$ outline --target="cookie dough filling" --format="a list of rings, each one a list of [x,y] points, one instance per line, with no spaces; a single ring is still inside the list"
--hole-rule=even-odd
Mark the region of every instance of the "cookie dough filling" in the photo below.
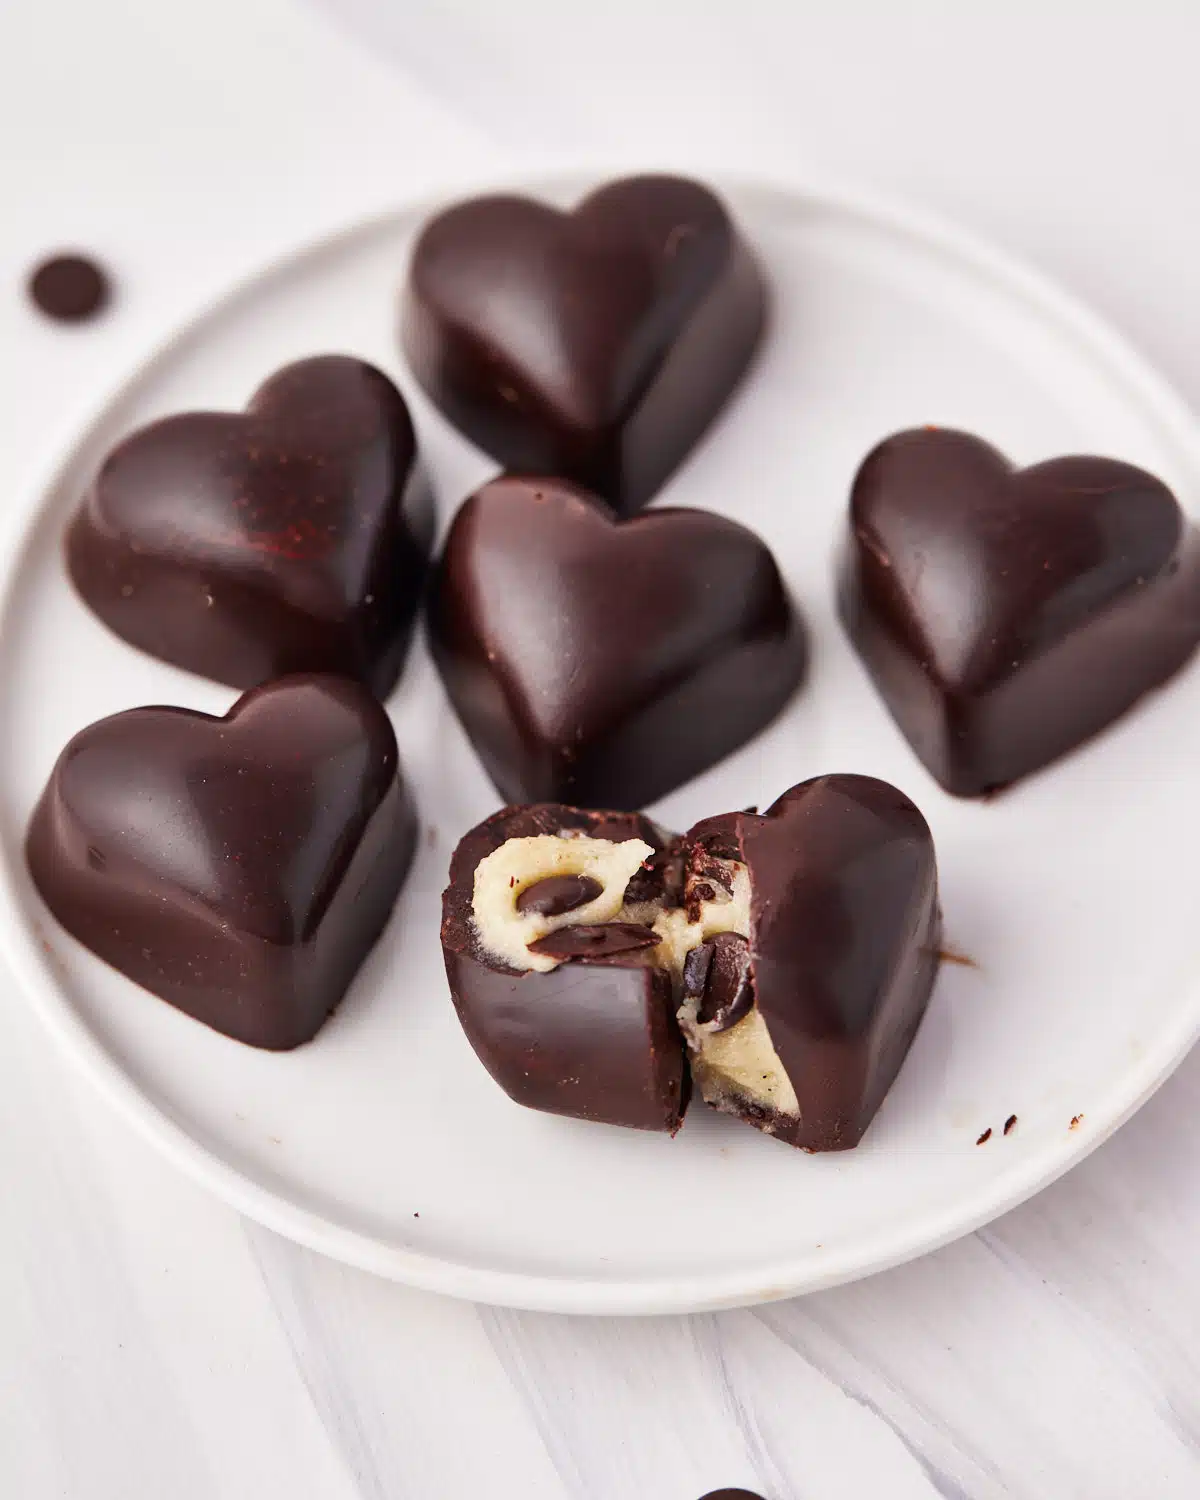
[[[680,1001],[677,1017],[689,1047],[693,1077],[706,1101],[719,1108],[730,1106],[738,1113],[748,1103],[771,1115],[799,1116],[798,1098],[775,1050],[765,1019],[756,1007],[750,943],[750,883],[746,867],[737,861],[706,858],[699,872],[688,877],[684,907],[664,914],[660,920],[677,978]]]
[[[488,854],[477,866],[474,879],[473,916],[478,941],[486,954],[517,970],[547,973],[569,958],[611,955],[615,938],[560,938],[559,944],[544,944],[553,935],[580,929],[600,929],[615,923],[625,926],[646,925],[622,920],[628,883],[655,852],[650,844],[638,839],[616,842],[584,836],[544,834],[510,839]],[[653,934],[632,945],[634,949],[654,946]]]

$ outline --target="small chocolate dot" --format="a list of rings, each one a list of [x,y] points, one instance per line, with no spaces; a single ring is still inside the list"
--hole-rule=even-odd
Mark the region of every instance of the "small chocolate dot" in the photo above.
[[[977,1145],[983,1145],[992,1137],[992,1128],[989,1127],[981,1133],[976,1142]]]
[[[61,255],[46,259],[35,268],[28,281],[28,294],[38,310],[51,319],[63,322],[79,322],[96,316],[109,302],[111,294],[110,278],[103,268],[91,259],[78,255]]]
[[[1016,1114],[1012,1114],[1006,1120],[1003,1129],[1003,1133],[1006,1137],[1016,1126],[1018,1118]]]
[[[707,1493],[701,1500],[762,1500],[761,1496],[754,1492],[738,1488],[727,1488]]]

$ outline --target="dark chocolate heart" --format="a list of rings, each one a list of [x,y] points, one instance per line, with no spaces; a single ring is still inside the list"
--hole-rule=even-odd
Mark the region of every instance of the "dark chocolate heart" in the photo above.
[[[753,1003],[799,1105],[796,1114],[764,1110],[718,1073],[706,1075],[702,1054],[692,1068],[707,1101],[798,1147],[817,1152],[856,1146],[903,1063],[928,1003],[939,962],[940,917],[935,853],[931,833],[919,810],[895,787],[870,777],[832,774],[793,787],[762,815],[735,813],[703,821],[685,837],[685,859],[692,864],[700,852],[744,862],[750,885],[749,946]],[[721,1040],[737,1033],[717,1026]]]
[[[431,646],[454,706],[496,786],[508,802],[566,802],[582,806],[634,809],[651,802],[731,752],[764,727],[788,700],[804,673],[806,638],[767,546],[752,532],[721,516],[697,510],[657,509],[620,522],[586,493],[553,479],[507,477],[488,484],[460,508],[447,539],[431,595]]]
[[[851,500],[851,531],[842,572],[841,605],[844,621],[890,710],[923,762],[948,791],[965,797],[987,793],[1028,774],[1094,735],[1184,664],[1200,640],[1200,541],[1169,490],[1155,477],[1128,464],[1091,456],[1062,457],[1020,471],[979,438],[950,430],[921,429],[893,435],[871,452],[857,474]]]
[[[259,389],[245,414],[197,412],[167,418],[135,432],[108,455],[67,534],[70,573],[83,599],[119,635],[152,655],[242,689],[293,671],[337,672],[357,677],[384,697],[399,675],[418,608],[432,541],[432,498],[418,468],[412,425],[402,397],[385,374],[355,358],[324,355],[284,367]]]
[[[237,1040],[277,1051],[308,1041],[335,1007],[385,925],[410,863],[416,839],[415,810],[400,774],[395,738],[388,717],[368,690],[352,679],[307,675],[279,680],[244,695],[223,720],[176,708],[139,708],[102,720],[77,734],[60,757],[31,822],[26,855],[36,886],[60,923],[107,962],[183,1011]]]
[[[567,213],[515,195],[478,198],[451,207],[426,226],[414,250],[402,317],[402,343],[415,374],[436,404],[466,435],[511,469],[558,474],[588,487],[625,514],[644,505],[693,446],[741,377],[760,338],[765,318],[765,292],[759,269],[722,203],[700,183],[664,176],[642,176],[608,183]]]

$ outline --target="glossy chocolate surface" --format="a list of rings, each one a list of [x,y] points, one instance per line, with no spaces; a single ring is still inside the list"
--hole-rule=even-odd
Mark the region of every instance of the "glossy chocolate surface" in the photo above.
[[[769,549],[754,533],[723,517],[701,511],[662,508],[620,522],[591,497],[567,483],[545,478],[506,477],[488,484],[461,507],[449,532],[430,596],[431,646],[449,695],[486,769],[503,797],[511,803],[564,802],[584,806],[630,809],[646,805],[725,757],[765,727],[784,706],[804,676],[807,638]]]
[[[590,813],[559,805],[505,808],[465,835],[454,854],[443,902],[442,942],[450,991],[466,1036],[491,1076],[516,1102],[538,1110],[635,1128],[674,1132],[682,1120],[690,1088],[669,974],[640,962],[638,949],[601,959],[574,958],[548,973],[517,971],[480,949],[473,921],[474,875],[479,862],[509,839],[570,830],[617,841],[638,837],[658,849],[668,844],[665,833],[639,814]]]
[[[131,979],[218,1031],[254,1046],[283,1051],[310,1039],[334,1009],[387,922],[414,852],[417,820],[400,772],[395,737],[387,716],[367,688],[347,678],[297,675],[244,694],[223,720],[177,708],[143,707],[100,721],[75,736],[60,757],[28,829],[27,858],[35,884],[55,917],[77,939]]]
[[[741,812],[706,820],[685,836],[685,856],[690,863],[697,847],[746,863],[750,884],[750,956],[754,1001],[800,1104],[798,1120],[756,1110],[730,1110],[791,1144],[811,1151],[843,1150],[857,1145],[901,1066],[924,1014],[938,967],[940,920],[935,853],[929,827],[913,803],[889,783],[854,774],[819,777],[792,788],[762,815]]]
[[[569,213],[517,196],[490,196],[456,204],[426,225],[413,254],[402,314],[402,344],[413,371],[435,403],[468,437],[510,469],[557,474],[590,488],[624,514],[643,506],[695,444],[742,376],[763,331],[767,301],[760,271],[721,201],[699,183],[664,175],[613,181],[590,194]]]
[[[1018,471],[996,450],[965,432],[921,428],[889,437],[866,458],[855,479],[841,585],[842,618],[890,711],[931,773],[954,795],[975,796],[1003,787],[1057,758],[1101,730],[1185,663],[1200,640],[1200,539],[1166,486],[1145,471],[1103,457],[1065,456]]]
[[[67,535],[70,574],[82,598],[119,636],[153,655],[231,686],[247,688],[290,672],[315,671],[352,675],[386,696],[403,664],[428,567],[433,525],[432,498],[417,466],[414,432],[404,401],[388,377],[368,364],[344,356],[322,356],[284,367],[261,387],[244,414],[196,412],[166,418],[130,435],[107,456]]]

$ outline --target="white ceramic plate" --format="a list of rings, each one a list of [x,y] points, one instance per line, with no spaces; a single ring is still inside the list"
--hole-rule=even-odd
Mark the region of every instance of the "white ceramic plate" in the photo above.
[[[1059,292],[990,251],[920,219],[837,193],[726,187],[775,284],[776,319],[765,353],[720,423],[662,493],[662,501],[721,509],[758,529],[772,545],[811,623],[816,657],[810,683],[772,730],[652,810],[670,826],[774,796],[821,771],[868,771],[899,784],[926,811],[938,843],[949,941],[979,966],[945,968],[913,1052],[861,1148],[845,1155],[810,1158],[696,1105],[676,1140],[535,1115],[512,1104],[487,1077],[460,1033],[446,992],[437,939],[440,890],[452,844],[497,803],[448,707],[421,642],[390,704],[426,830],[419,859],[387,933],[335,1017],[312,1044],[286,1056],[254,1052],[206,1030],[111,972],[56,928],[30,887],[21,856],[22,828],[59,748],[83,724],[120,709],[157,701],[222,712],[236,695],[143,656],[107,632],[70,592],[57,550],[64,522],[100,455],[134,424],[183,407],[239,406],[268,371],[297,356],[338,349],[376,361],[409,393],[445,515],[494,466],[451,431],[412,388],[393,343],[394,300],[411,237],[430,204],[354,229],[271,269],[185,330],[106,405],[43,487],[19,497],[0,585],[0,802],[4,940],[26,996],[81,1067],[171,1159],[248,1214],[328,1254],[416,1285],[486,1301],[576,1312],[654,1312],[734,1305],[826,1286],[911,1258],[977,1226],[1049,1183],[1127,1117],[1178,1063],[1200,1029],[1200,947],[1193,867],[1200,827],[1200,668],[1193,668],[1095,743],[989,805],[946,798],[920,767],[869,686],[834,617],[831,560],[853,471],[868,447],[893,429],[926,422],[973,428],[1024,462],[1075,449],[1116,455],[1158,471],[1193,510],[1200,492],[1200,441],[1186,409],[1119,339]],[[538,183],[531,188],[569,202],[587,183]]]

